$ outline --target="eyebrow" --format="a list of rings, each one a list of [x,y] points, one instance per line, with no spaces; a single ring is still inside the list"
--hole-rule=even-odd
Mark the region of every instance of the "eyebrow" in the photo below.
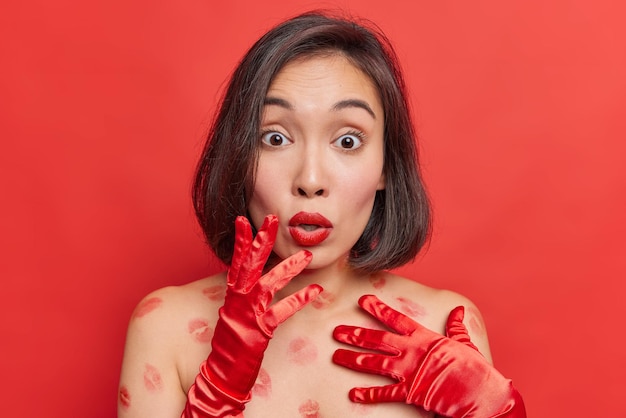
[[[333,111],[339,111],[348,108],[359,108],[364,110],[374,119],[376,119],[376,116],[374,112],[367,102],[359,99],[345,99],[347,100],[342,100],[334,104],[331,109]],[[264,105],[273,105],[281,107],[290,110],[294,109],[293,105],[286,100],[279,98],[270,96],[265,98]]]
[[[376,119],[376,116],[374,112],[367,102],[359,99],[345,99],[347,100],[342,100],[334,104],[332,108],[333,111],[338,111],[347,108],[360,108],[364,110],[371,115],[373,119]]]

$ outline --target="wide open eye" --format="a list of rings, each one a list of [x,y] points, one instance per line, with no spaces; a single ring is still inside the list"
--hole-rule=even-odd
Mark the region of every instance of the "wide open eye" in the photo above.
[[[352,133],[345,134],[339,137],[338,139],[334,141],[334,145],[344,150],[354,150],[362,146],[363,143],[362,138],[363,134],[359,132],[350,132]]]
[[[285,146],[290,144],[291,142],[286,136],[278,132],[274,131],[268,131],[263,133],[261,139],[263,143],[272,147],[280,147]]]

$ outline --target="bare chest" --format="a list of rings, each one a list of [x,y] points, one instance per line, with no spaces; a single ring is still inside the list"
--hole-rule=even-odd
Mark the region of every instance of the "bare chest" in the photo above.
[[[338,343],[332,337],[332,331],[338,323],[330,319],[327,323],[300,321],[295,321],[277,332],[266,353],[259,376],[253,390],[252,399],[246,408],[246,417],[292,417],[315,418],[344,417],[426,417],[432,416],[418,408],[400,403],[383,403],[368,405],[354,403],[349,400],[348,393],[351,388],[387,385],[395,382],[382,376],[361,373],[338,366],[332,362],[332,356],[337,347],[349,348]],[[364,317],[358,314],[348,315],[348,323],[344,313],[341,322],[364,326]]]

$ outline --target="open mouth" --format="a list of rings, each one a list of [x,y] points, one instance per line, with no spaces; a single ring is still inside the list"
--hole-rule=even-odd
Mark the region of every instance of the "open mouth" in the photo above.
[[[313,231],[321,227],[319,225],[311,224],[300,224],[297,226],[307,231]]]
[[[296,243],[301,246],[312,246],[321,244],[330,234],[332,230],[332,224],[329,220],[319,213],[299,212],[289,220],[289,232]]]

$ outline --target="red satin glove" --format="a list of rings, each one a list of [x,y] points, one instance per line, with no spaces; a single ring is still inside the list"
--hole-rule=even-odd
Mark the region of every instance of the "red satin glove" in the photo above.
[[[227,289],[224,304],[221,308],[212,340],[212,350],[207,359],[201,366],[200,371],[188,393],[187,402],[182,418],[238,416],[242,413],[258,374],[265,351],[276,327],[294,314],[317,296],[323,289],[317,285],[311,285],[277,302],[268,308],[276,292],[286,285],[309,264],[312,256],[309,251],[301,251],[287,258],[265,275],[261,276],[263,268],[271,252],[277,234],[278,220],[274,215],[268,215],[253,241],[250,224],[245,217],[237,217],[235,224],[235,242],[232,262],[227,275]]]
[[[389,402],[406,402],[447,417],[472,417],[479,418],[494,417],[527,418],[522,398],[509,381],[489,364],[472,343],[463,322],[464,309],[461,305],[451,312],[446,325],[446,336],[435,333],[385,304],[372,294],[360,298],[358,305],[396,333],[349,326],[338,326],[334,332],[334,338],[340,342],[383,353],[362,353],[341,349],[336,350],[333,357],[335,363],[357,371],[377,374],[393,378],[397,383],[381,387],[353,388],[348,395],[353,402],[366,403]]]

